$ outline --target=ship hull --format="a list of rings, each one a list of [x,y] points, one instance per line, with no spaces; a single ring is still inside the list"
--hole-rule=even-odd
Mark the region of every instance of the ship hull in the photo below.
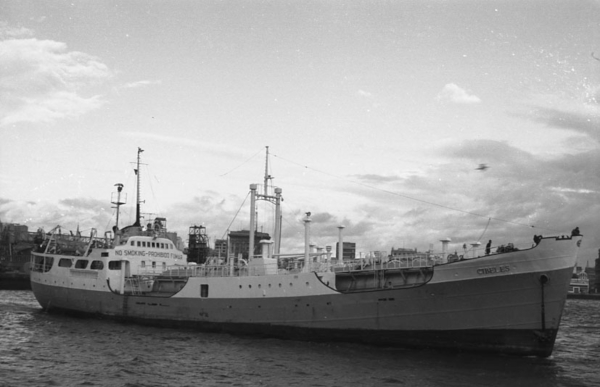
[[[261,322],[243,322],[241,317],[238,321],[215,322],[209,319],[199,319],[191,315],[195,309],[198,315],[202,314],[207,315],[206,308],[198,309],[189,301],[173,303],[162,300],[148,300],[133,296],[98,297],[95,293],[89,302],[101,306],[104,302],[125,304],[126,313],[116,310],[112,313],[101,312],[99,308],[75,308],[71,305],[54,305],[49,301],[47,311],[73,315],[112,319],[144,325],[197,330],[205,332],[228,333],[238,335],[246,335],[303,341],[326,342],[346,342],[388,347],[421,348],[442,349],[475,352],[484,352],[510,355],[547,357],[551,355],[558,330],[554,328],[538,329],[516,329],[512,328],[500,329],[469,329],[447,330],[443,327],[418,330],[410,329],[378,330],[346,328],[307,327],[303,324],[281,324]],[[144,313],[141,309],[147,308],[188,310],[188,313],[176,316],[169,312]],[[42,305],[46,298],[50,300],[56,292],[55,288],[44,290],[44,286],[33,285],[48,296],[39,299]],[[254,319],[263,320],[253,313],[246,316],[250,321]],[[145,304],[145,308],[141,308],[140,304]]]
[[[432,280],[415,288],[385,289],[342,294],[319,282],[315,273],[295,275],[295,287],[305,283],[315,289],[320,284],[328,292],[305,295],[271,296],[265,292],[240,296],[205,298],[189,296],[203,285],[215,288],[209,279],[190,277],[181,292],[173,296],[126,295],[104,290],[94,290],[70,287],[40,273],[32,273],[32,290],[44,309],[100,316],[139,323],[241,334],[253,334],[290,339],[325,341],[346,341],[388,346],[439,348],[521,355],[549,356],[552,352],[560,321],[575,258],[549,248],[536,254],[527,253],[528,261],[522,253],[508,254],[501,259],[475,260],[437,267]],[[255,289],[269,285],[289,279],[283,276],[248,277]]]

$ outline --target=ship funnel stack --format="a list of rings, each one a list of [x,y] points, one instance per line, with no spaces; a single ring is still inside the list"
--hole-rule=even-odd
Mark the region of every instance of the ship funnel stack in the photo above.
[[[344,262],[343,261],[343,234],[342,232],[345,227],[346,226],[341,225],[339,226],[338,227],[339,231],[337,259],[338,263]]]
[[[268,240],[262,240],[259,242],[261,245],[262,257],[263,259],[270,258],[271,258],[272,254],[271,253],[271,246],[273,242]]]
[[[311,220],[310,217],[311,213],[307,211],[306,215],[307,215],[305,219],[304,218],[305,232],[305,247],[304,268],[304,272],[310,272],[310,224]]]
[[[451,239],[450,238],[446,238],[439,241],[442,242],[442,256],[443,262],[446,262],[448,247],[448,246],[451,241]]]
[[[255,236],[256,216],[256,198],[257,184],[250,184],[251,198],[250,220],[249,235],[249,253],[248,257],[250,261],[252,260],[254,253]]]

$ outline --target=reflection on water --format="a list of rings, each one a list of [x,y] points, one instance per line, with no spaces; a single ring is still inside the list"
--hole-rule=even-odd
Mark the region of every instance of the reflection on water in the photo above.
[[[583,300],[568,300],[553,357],[547,359],[514,357],[424,350],[385,349],[354,344],[310,343],[206,333],[184,330],[148,327],[97,319],[81,319],[42,312],[30,291],[0,291],[0,386],[76,385],[97,386],[333,386],[474,386],[591,386],[600,384],[597,367],[600,351],[600,302]]]

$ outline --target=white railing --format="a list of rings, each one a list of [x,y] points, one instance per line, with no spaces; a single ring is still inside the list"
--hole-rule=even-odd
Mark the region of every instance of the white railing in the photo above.
[[[304,255],[289,255],[280,257],[277,263],[257,264],[243,262],[231,267],[226,261],[219,264],[191,265],[179,265],[164,267],[139,267],[136,274],[144,276],[175,278],[202,277],[237,277],[293,274],[305,272]],[[403,269],[431,267],[443,263],[441,257],[432,255],[427,257],[419,256],[411,258],[390,259],[384,252],[372,252],[367,257],[339,262],[335,260],[328,261],[325,254],[320,255],[312,254],[309,271],[318,273],[331,271],[340,272],[349,272],[371,270]]]
[[[405,258],[386,260],[369,260],[368,258],[362,259],[357,259],[333,265],[332,270],[338,272],[345,272],[371,270],[400,269],[403,268],[407,269],[412,268],[418,268],[431,267],[437,264],[441,264],[442,262],[441,258],[437,257],[432,257],[428,258],[422,257],[416,258]]]
[[[570,282],[572,284],[582,284],[587,285],[589,284],[589,280],[587,279],[576,278],[572,278]]]

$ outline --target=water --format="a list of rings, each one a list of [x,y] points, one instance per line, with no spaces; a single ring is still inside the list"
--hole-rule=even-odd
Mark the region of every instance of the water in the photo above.
[[[421,387],[444,386],[511,386],[600,386],[600,375],[597,371],[600,361],[600,301],[568,300],[553,356],[546,359],[460,353],[426,350],[384,349],[355,344],[322,344],[206,333],[184,330],[148,327],[96,319],[81,319],[42,312],[31,291],[0,291],[0,386],[341,386],[417,386]]]

